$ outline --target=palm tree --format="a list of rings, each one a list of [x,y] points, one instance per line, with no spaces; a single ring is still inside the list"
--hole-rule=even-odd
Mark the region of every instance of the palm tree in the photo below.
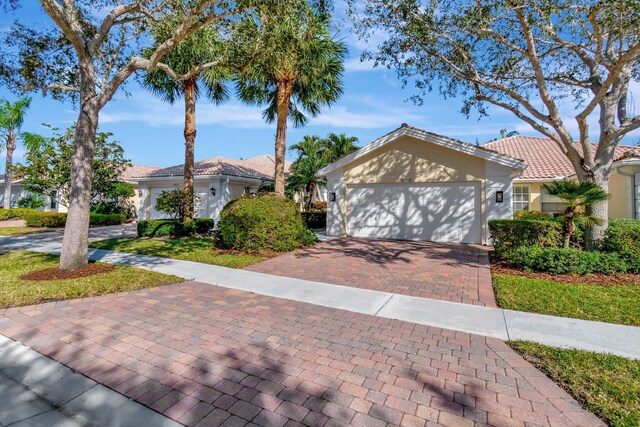
[[[561,199],[565,207],[563,232],[564,240],[564,247],[569,247],[571,238],[575,233],[575,217],[579,215],[583,217],[587,224],[598,224],[601,220],[593,216],[585,215],[582,211],[592,205],[607,200],[609,196],[607,192],[603,190],[594,183],[586,181],[582,182],[566,179],[543,185],[543,187],[548,193]]]
[[[318,171],[329,163],[326,148],[326,141],[315,136],[305,136],[303,140],[291,146],[290,149],[296,151],[298,155],[297,159],[291,166],[289,175],[286,181],[287,193],[301,192],[307,196],[305,204],[305,210],[309,211],[316,189],[325,185],[327,181],[316,175]]]
[[[339,134],[331,133],[327,135],[325,140],[328,153],[328,158],[329,162],[333,162],[359,149],[359,147],[355,144],[359,141],[357,137],[348,137],[343,133]]]
[[[176,80],[161,70],[157,69],[149,72],[143,77],[142,84],[163,100],[172,104],[180,97],[184,97],[185,115],[184,135],[185,143],[185,156],[183,178],[185,222],[194,218],[194,149],[196,133],[196,101],[204,90],[208,99],[219,105],[229,98],[224,82],[229,78],[222,67],[212,67],[196,71],[204,65],[220,59],[222,43],[216,30],[211,27],[204,27],[181,41],[176,48],[163,58],[163,62],[179,75],[189,75],[184,80]],[[153,28],[152,35],[154,39],[154,45],[147,51],[152,52],[162,43],[173,35],[176,27],[182,22],[180,17],[174,17]]]
[[[4,201],[3,202],[3,208],[10,209],[11,197],[13,170],[13,154],[16,148],[18,138],[22,137],[20,130],[24,122],[25,117],[31,103],[31,98],[27,97],[22,97],[12,104],[6,100],[0,100],[0,134],[5,141],[0,141],[0,149],[3,143],[6,149]]]
[[[341,78],[346,50],[344,43],[334,40],[329,34],[329,25],[325,10],[316,10],[303,0],[268,2],[258,7],[259,22],[247,21],[245,32],[262,36],[256,38],[260,44],[260,54],[246,70],[237,77],[238,96],[247,103],[267,106],[262,115],[269,122],[276,121],[275,166],[275,192],[281,195],[285,194],[284,171],[287,119],[291,119],[294,126],[301,127],[307,122],[306,114],[314,116],[320,113],[322,106],[330,105],[338,99],[342,92]]]

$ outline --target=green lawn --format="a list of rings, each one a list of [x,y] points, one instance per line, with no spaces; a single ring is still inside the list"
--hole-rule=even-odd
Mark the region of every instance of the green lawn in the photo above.
[[[615,285],[605,286],[582,284],[567,284],[546,280],[535,279],[518,276],[494,274],[493,279],[498,304],[501,308],[575,318],[636,326],[640,326],[640,285]]]
[[[24,234],[30,233],[45,232],[58,231],[54,228],[48,228],[26,227],[0,227],[0,236],[8,236]]]
[[[99,241],[91,243],[91,247],[108,250],[164,257],[185,260],[234,268],[242,268],[265,260],[266,257],[214,250],[212,239],[208,238],[192,238],[174,239],[152,238],[122,238]]]
[[[516,341],[508,343],[512,348],[537,367],[571,394],[589,410],[594,413],[614,427],[631,427],[640,425],[640,361],[604,354],[571,349],[562,349],[529,342]]]
[[[58,257],[40,253],[21,251],[0,252],[0,308],[28,305],[50,301],[70,299],[93,296],[116,292],[126,291],[181,282],[185,280],[177,277],[125,266],[116,266],[115,270],[107,273],[86,277],[62,280],[33,281],[19,279],[22,275],[35,271],[55,267],[58,263]]]

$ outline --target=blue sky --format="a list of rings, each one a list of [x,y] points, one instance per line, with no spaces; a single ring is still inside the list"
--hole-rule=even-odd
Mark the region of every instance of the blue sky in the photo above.
[[[459,112],[461,101],[454,99],[444,99],[436,92],[429,94],[422,106],[417,106],[406,100],[414,93],[411,87],[403,89],[394,72],[386,69],[375,69],[369,64],[359,62],[359,54],[367,46],[344,29],[339,34],[348,44],[349,52],[344,79],[344,94],[339,101],[316,118],[311,118],[307,126],[300,129],[289,127],[287,144],[293,144],[307,134],[325,135],[330,132],[343,133],[358,137],[362,145],[396,128],[404,122],[417,127],[472,143],[477,141],[484,142],[498,136],[500,129],[517,130],[522,134],[537,135],[527,125],[502,110],[490,108],[490,116],[479,120],[476,115],[468,119]],[[183,107],[180,101],[172,106],[162,102],[130,79],[126,89],[132,94],[128,97],[121,91],[104,109],[100,117],[100,130],[112,132],[125,149],[127,156],[135,163],[159,166],[166,166],[183,163]],[[274,151],[275,124],[265,123],[261,118],[261,109],[232,100],[226,104],[215,106],[203,100],[197,103],[197,117],[196,160],[217,156],[244,158]],[[41,123],[46,123],[63,128],[72,124],[77,115],[73,105],[44,98],[38,94],[33,94],[33,102],[23,130],[44,133]],[[11,14],[0,15],[0,31],[7,31],[14,19],[36,25],[48,19],[37,5],[23,3],[26,5]],[[5,89],[0,87],[0,98],[16,99]],[[625,140],[628,144],[638,140],[639,132]],[[635,98],[640,100],[640,85],[634,85]],[[18,148],[15,161],[21,161],[24,150]]]

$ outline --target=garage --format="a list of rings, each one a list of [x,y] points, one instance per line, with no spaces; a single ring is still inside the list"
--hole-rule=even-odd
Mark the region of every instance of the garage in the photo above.
[[[353,153],[321,169],[317,174],[326,178],[328,199],[326,232],[328,236],[343,236],[459,243],[485,244],[489,242],[488,221],[495,218],[512,218],[511,194],[512,180],[520,175],[525,168],[522,161],[484,148],[403,124],[400,128],[371,142]]]
[[[481,243],[482,237],[480,183],[450,184],[427,183],[423,184],[352,185],[347,187],[347,235],[355,237],[368,237],[404,240],[418,240],[440,242],[471,243]]]

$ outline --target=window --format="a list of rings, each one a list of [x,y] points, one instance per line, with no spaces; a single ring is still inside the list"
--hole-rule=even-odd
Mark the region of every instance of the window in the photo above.
[[[50,193],[50,203],[49,207],[50,209],[57,210],[57,192],[55,191]]]
[[[544,188],[541,188],[541,208],[542,212],[546,212],[554,214],[560,213],[564,213],[564,205],[561,199],[548,193]]]
[[[513,210],[516,211],[522,210],[529,211],[529,186],[513,186]]]

